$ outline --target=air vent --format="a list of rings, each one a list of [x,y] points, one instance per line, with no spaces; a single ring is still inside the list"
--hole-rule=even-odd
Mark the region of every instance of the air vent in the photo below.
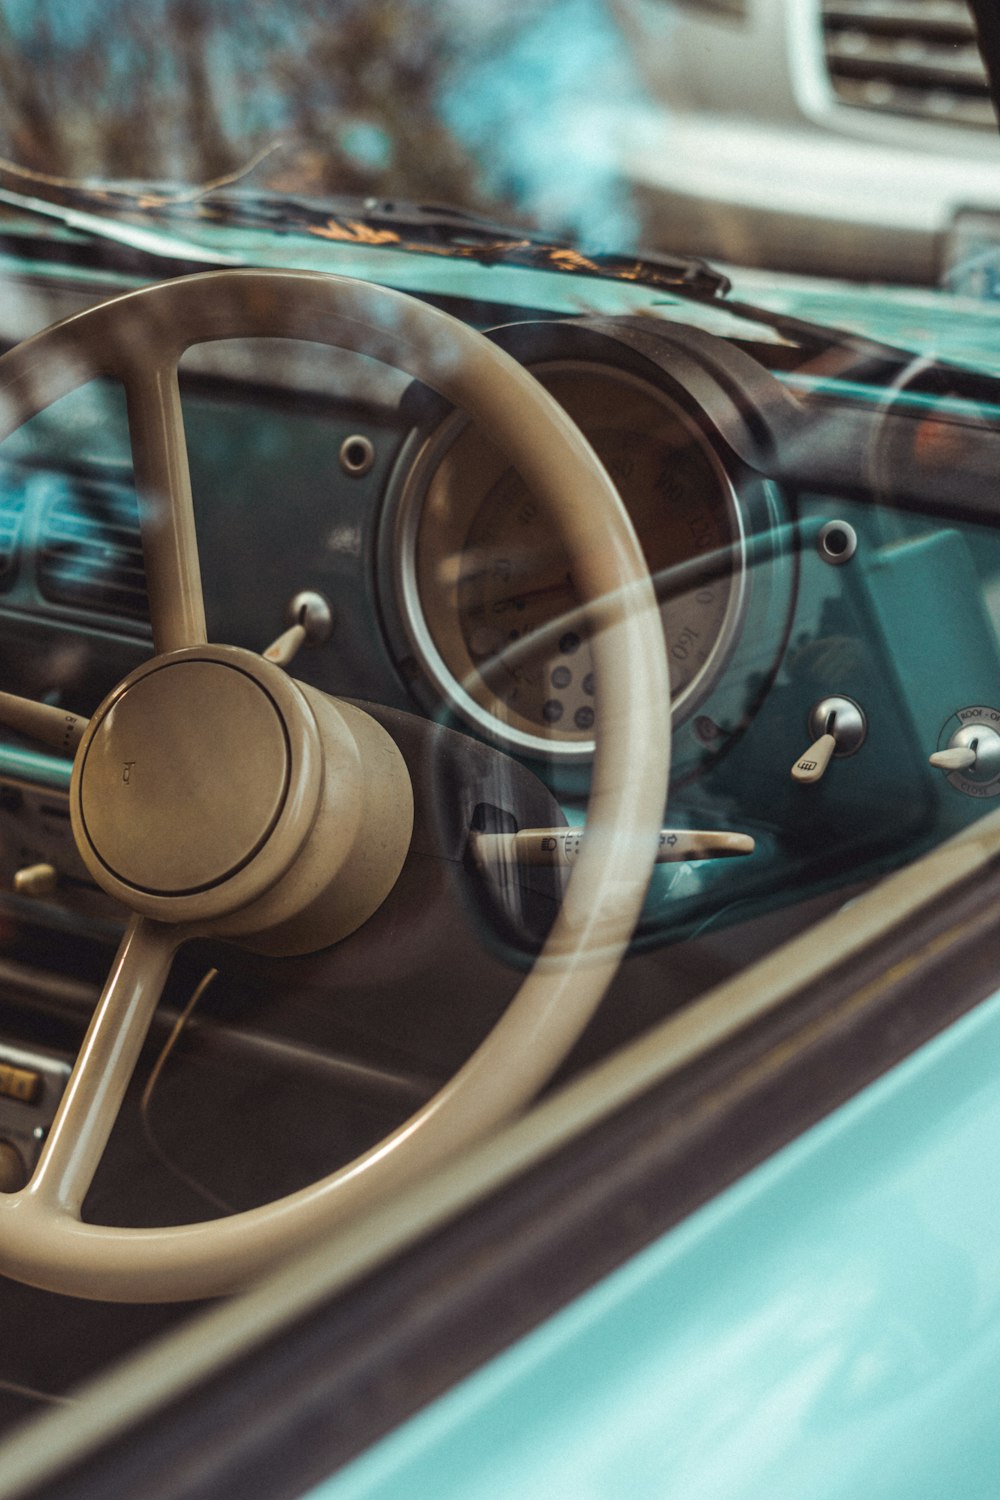
[[[131,487],[88,478],[70,476],[59,483],[45,508],[38,562],[38,585],[43,595],[52,602],[129,619],[148,619],[148,604],[136,496]]]
[[[964,0],[823,0],[822,8],[826,62],[835,94],[843,104],[874,111],[915,116],[945,124],[996,129],[996,122],[970,11]]]
[[[0,590],[7,588],[14,579],[20,534],[26,503],[25,494],[16,472],[3,466],[0,470]]]

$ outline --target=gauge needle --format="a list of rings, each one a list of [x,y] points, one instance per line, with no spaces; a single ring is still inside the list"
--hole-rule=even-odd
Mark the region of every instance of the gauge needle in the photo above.
[[[509,604],[516,608],[523,608],[527,601],[546,596],[570,594],[575,595],[575,590],[568,573],[562,582],[543,585],[529,590],[520,590],[514,594],[507,595],[495,601],[494,607],[504,604]]]
[[[492,577],[503,583],[512,583],[520,579],[546,581],[560,576],[566,571],[567,559],[564,551],[557,551],[553,548],[536,549],[508,548],[501,555],[498,543],[490,549],[471,547],[442,558],[437,565],[437,579],[443,587],[460,587]]]

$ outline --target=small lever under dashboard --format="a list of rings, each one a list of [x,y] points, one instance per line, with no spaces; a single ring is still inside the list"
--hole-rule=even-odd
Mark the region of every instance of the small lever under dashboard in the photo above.
[[[512,864],[524,866],[568,867],[574,863],[580,852],[586,835],[584,829],[552,827],[528,829],[513,833],[475,834],[473,845],[475,856],[483,865]],[[660,830],[655,863],[667,863],[744,856],[753,853],[756,843],[750,835],[729,831],[709,831],[680,828]]]
[[[88,725],[89,719],[50,705],[0,691],[0,724],[55,748],[70,756],[74,753]]]

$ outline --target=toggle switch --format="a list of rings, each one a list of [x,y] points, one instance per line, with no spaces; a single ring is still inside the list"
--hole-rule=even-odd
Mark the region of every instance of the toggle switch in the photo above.
[[[966,748],[955,746],[931,754],[928,761],[932,766],[949,771],[957,771],[969,769],[976,764],[977,758],[978,740]]]
[[[833,695],[818,701],[810,712],[808,720],[808,729],[814,740],[793,766],[791,772],[792,778],[802,784],[813,784],[823,777],[833,757],[842,758],[853,755],[863,745],[867,732],[867,722],[865,714],[858,704],[845,696]]]
[[[281,667],[287,667],[303,644],[310,646],[321,645],[329,639],[333,629],[333,615],[329,604],[320,594],[310,590],[303,590],[296,594],[289,603],[286,616],[290,623],[287,629],[264,650],[263,657]]]
[[[262,653],[265,659],[282,667],[288,666],[306,639],[306,630],[304,624],[296,623],[286,630]]]
[[[824,732],[796,762],[792,768],[792,778],[803,784],[810,784],[822,778],[836,750],[837,741],[832,732]]]
[[[953,786],[958,790],[977,797],[997,795],[1000,790],[1000,712],[990,707],[976,706],[960,710],[944,727],[938,741],[940,748],[929,756],[929,764],[944,772]]]

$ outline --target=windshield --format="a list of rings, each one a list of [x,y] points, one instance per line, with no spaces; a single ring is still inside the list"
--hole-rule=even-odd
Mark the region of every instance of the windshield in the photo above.
[[[686,164],[726,182],[736,208],[738,170],[770,147],[771,198],[806,207],[797,181],[776,180],[775,168],[817,148],[812,161],[825,169],[812,191],[827,200],[850,184],[853,200],[841,212],[928,222],[930,209],[907,200],[918,169],[907,144],[965,163],[965,179],[954,187],[951,201],[966,210],[989,210],[994,118],[969,10],[962,4],[936,7],[925,21],[897,6],[806,5],[795,22],[780,7],[741,2],[646,6],[625,0],[526,0],[507,12],[470,0],[384,0],[380,3],[295,4],[280,14],[259,1],[158,0],[151,6],[5,2],[2,14],[4,95],[0,125],[9,165],[53,179],[205,184],[253,169],[255,185],[290,194],[345,194],[441,202],[579,237],[603,248],[627,249],[649,229],[653,164],[636,160],[645,143],[672,157],[682,156],[695,128],[710,128],[719,150],[729,141],[729,160]],[[872,181],[847,184],[850,146],[867,132]],[[683,196],[685,163],[662,163],[662,190]],[[754,257],[753,224],[730,228],[728,243]],[[822,151],[795,126],[824,119],[828,125]],[[740,48],[749,63],[728,88],[720,79]],[[737,197],[749,211],[759,189],[746,181]],[[745,139],[738,159],[730,134],[742,119]],[[894,176],[893,204],[875,204]]]
[[[335,1302],[337,1412],[314,1449],[284,1454],[298,1494],[768,1162],[992,994],[1000,745],[1000,142],[983,53],[991,12],[961,0],[294,0],[0,0],[0,1244],[0,1310],[15,1330],[0,1359],[0,1437],[96,1380],[91,1437],[196,1383],[215,1349],[223,1372]],[[376,1362],[402,1342],[426,1381],[387,1378],[377,1400],[354,1395],[347,1323]],[[148,1384],[105,1373],[162,1332],[177,1339]],[[204,1300],[229,1299],[200,1342],[183,1331]],[[25,1430],[18,1463],[49,1462]],[[282,1413],[309,1404],[293,1381]]]
[[[6,2],[1,10],[0,193],[117,216],[126,242],[171,251],[150,226],[170,223],[192,259],[204,259],[206,237],[219,264],[236,259],[240,247],[211,234],[214,224],[280,228],[371,243],[497,243],[508,251],[531,233],[548,245],[567,241],[627,273],[639,251],[669,280],[679,257],[689,282],[722,288],[737,270],[739,295],[771,310],[872,331],[872,308],[832,294],[827,282],[886,285],[878,334],[915,351],[992,364],[993,337],[982,337],[973,306],[997,300],[996,189],[1000,142],[971,10],[962,2],[935,8],[765,2],[639,4],[639,0],[529,0],[508,11],[469,0],[386,0],[382,3],[299,4],[278,14],[267,4],[161,0],[153,7]],[[949,328],[928,327],[917,296],[898,297],[899,286],[957,293]],[[707,259],[720,268],[715,283],[700,268]]]
[[[185,3],[64,5],[4,4],[2,135],[7,165],[40,174],[38,181],[100,179],[195,186],[247,173],[253,187],[291,195],[347,194],[446,203],[556,233],[573,233],[597,247],[627,249],[637,241],[639,227],[609,150],[603,110],[635,97],[638,86],[626,46],[600,0],[541,0],[506,10],[467,0],[293,5],[280,11],[265,3]]]

